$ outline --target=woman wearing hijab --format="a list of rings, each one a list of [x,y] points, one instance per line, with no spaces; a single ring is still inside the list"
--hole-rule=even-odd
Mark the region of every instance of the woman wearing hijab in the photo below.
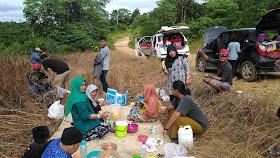
[[[88,96],[89,100],[90,103],[93,109],[96,114],[99,114],[100,110],[101,112],[101,107],[106,105],[108,104],[104,101],[101,101],[99,105],[95,100],[94,100],[98,93],[98,89],[95,85],[91,84],[93,85],[89,85],[86,90],[86,95]],[[104,122],[104,119],[102,118],[101,117],[100,121]]]
[[[129,115],[128,114],[128,119],[132,121],[139,122],[145,122],[143,123],[153,122],[157,121],[159,114],[159,107],[161,103],[160,102],[157,95],[155,86],[153,85],[149,84],[144,86],[143,97],[144,95],[144,102],[140,102],[133,104]]]
[[[170,96],[170,99],[171,103],[174,98],[174,96],[172,92],[172,85],[175,81],[179,80],[183,82],[185,84],[189,84],[190,82],[190,68],[186,57],[184,56],[179,55],[176,48],[173,44],[170,44],[167,49],[167,56],[165,59],[165,67],[162,67],[162,70],[165,75],[168,75],[168,79],[167,83],[168,87],[168,92]]]
[[[99,139],[109,132],[110,128],[110,125],[100,121],[101,118],[105,119],[107,118],[109,113],[107,112],[100,114],[96,114],[93,109],[85,92],[86,90],[86,82],[85,78],[77,77],[71,81],[71,92],[68,101],[66,109],[66,117],[68,116],[70,112],[72,113],[73,125],[81,131],[83,135],[84,140],[88,141],[93,140]]]

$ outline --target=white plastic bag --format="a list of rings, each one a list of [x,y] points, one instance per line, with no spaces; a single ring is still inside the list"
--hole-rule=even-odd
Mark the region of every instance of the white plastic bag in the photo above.
[[[165,158],[172,158],[176,156],[186,156],[188,152],[187,151],[183,146],[178,144],[172,143],[168,143],[164,146],[165,152]]]
[[[48,111],[48,115],[46,115],[50,118],[52,118],[59,119],[64,117],[64,106],[60,104],[60,101],[56,101],[49,107]]]
[[[57,90],[57,97],[62,98],[63,98],[65,93],[71,94],[70,93],[72,92],[68,90],[60,87],[58,85]]]

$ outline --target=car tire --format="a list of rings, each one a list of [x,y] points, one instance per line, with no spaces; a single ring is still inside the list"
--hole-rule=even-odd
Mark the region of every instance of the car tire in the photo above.
[[[203,72],[206,70],[206,61],[201,57],[199,57],[196,62],[197,62],[196,65],[198,71]]]
[[[254,81],[258,78],[258,74],[256,73],[256,69],[254,65],[251,61],[245,61],[241,64],[240,71],[241,75],[244,80],[248,82],[250,82]]]

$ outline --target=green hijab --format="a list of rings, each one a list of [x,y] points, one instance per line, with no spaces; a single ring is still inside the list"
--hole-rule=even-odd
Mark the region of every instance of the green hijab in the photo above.
[[[88,97],[87,97],[86,93],[82,93],[80,90],[80,88],[81,86],[84,81],[86,82],[87,81],[83,78],[81,77],[77,77],[73,79],[71,83],[71,92],[68,99],[66,110],[65,117],[67,117],[71,111],[72,109],[73,104],[77,103],[78,102],[84,101],[88,101]]]

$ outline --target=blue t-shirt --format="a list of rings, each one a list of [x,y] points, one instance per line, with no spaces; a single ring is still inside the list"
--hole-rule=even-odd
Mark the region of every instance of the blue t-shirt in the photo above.
[[[58,139],[54,139],[47,147],[41,156],[41,158],[72,158],[72,156],[64,151],[61,147],[60,144],[61,141],[59,137]]]
[[[37,51],[33,52],[33,53],[30,58],[32,65],[36,64],[36,63],[41,65],[41,59],[38,51]]]
[[[229,52],[229,56],[228,60],[237,60],[238,58],[238,53],[241,52],[240,47],[240,43],[238,42],[230,42],[228,46],[228,48],[227,48],[230,53]]]

